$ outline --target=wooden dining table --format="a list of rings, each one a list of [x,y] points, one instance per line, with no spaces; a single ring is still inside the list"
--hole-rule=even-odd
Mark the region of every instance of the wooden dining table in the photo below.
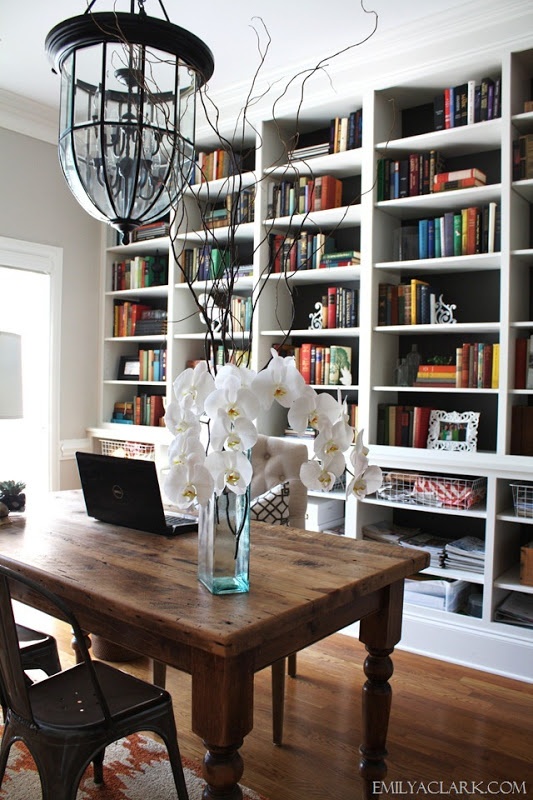
[[[364,667],[366,680],[362,692],[363,729],[360,753],[361,797],[373,797],[386,774],[386,740],[391,698],[392,653],[401,636],[404,579],[427,566],[430,558],[424,551],[329,534],[258,523],[251,526],[250,590],[246,594],[214,596],[197,580],[197,539],[194,532],[170,538],[99,522],[87,516],[81,491],[54,492],[45,502],[23,514],[10,514],[0,526],[0,563],[34,579],[67,600],[84,630],[192,674],[192,730],[202,739],[207,750],[203,763],[204,789],[203,800],[240,800],[242,793],[238,784],[244,772],[239,749],[253,726],[254,674],[272,663],[360,620],[359,637],[368,652]],[[22,593],[16,599],[46,609],[36,598]],[[354,766],[354,795],[359,780]]]

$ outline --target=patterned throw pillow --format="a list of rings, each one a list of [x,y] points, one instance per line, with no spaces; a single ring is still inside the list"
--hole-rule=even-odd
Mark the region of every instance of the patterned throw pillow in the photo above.
[[[251,500],[251,519],[272,524],[289,525],[289,502],[290,490],[288,481],[280,484]]]

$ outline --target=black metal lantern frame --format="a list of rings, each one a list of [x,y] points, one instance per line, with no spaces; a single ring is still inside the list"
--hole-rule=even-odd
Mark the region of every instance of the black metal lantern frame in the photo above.
[[[93,0],[84,15],[71,18],[55,26],[47,35],[45,48],[55,70],[61,74],[59,157],[64,176],[74,196],[89,214],[112,225],[122,232],[123,242],[128,243],[130,232],[138,226],[161,218],[175,205],[188,182],[194,159],[195,102],[197,90],[213,75],[214,63],[210,49],[193,34],[169,22],[161,2],[166,20],[146,16],[142,0],[136,15],[132,1],[130,13],[108,12],[92,13]]]

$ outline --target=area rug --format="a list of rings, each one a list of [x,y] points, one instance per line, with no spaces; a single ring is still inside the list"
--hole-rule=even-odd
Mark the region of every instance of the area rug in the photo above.
[[[104,763],[104,785],[96,786],[92,780],[92,764],[82,779],[76,800],[176,800],[177,795],[165,746],[143,734],[134,734],[127,738],[122,739],[107,748]],[[1,800],[42,800],[40,780],[34,762],[25,746],[16,742],[11,749],[8,765],[0,793]],[[184,769],[190,800],[201,800],[204,782],[199,776],[200,767],[183,758]],[[267,799],[241,785],[244,800],[265,800]],[[0,725],[0,734],[4,726]]]

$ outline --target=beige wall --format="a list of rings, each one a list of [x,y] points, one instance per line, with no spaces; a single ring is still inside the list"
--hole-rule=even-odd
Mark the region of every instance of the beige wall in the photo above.
[[[101,225],[84,212],[71,195],[64,181],[58,161],[56,146],[0,127],[0,171],[2,186],[0,205],[0,236],[63,248],[63,269],[61,317],[59,442],[86,438],[86,428],[97,422],[98,362],[99,265]],[[70,488],[77,485],[75,462],[70,459],[60,463],[60,489]]]

